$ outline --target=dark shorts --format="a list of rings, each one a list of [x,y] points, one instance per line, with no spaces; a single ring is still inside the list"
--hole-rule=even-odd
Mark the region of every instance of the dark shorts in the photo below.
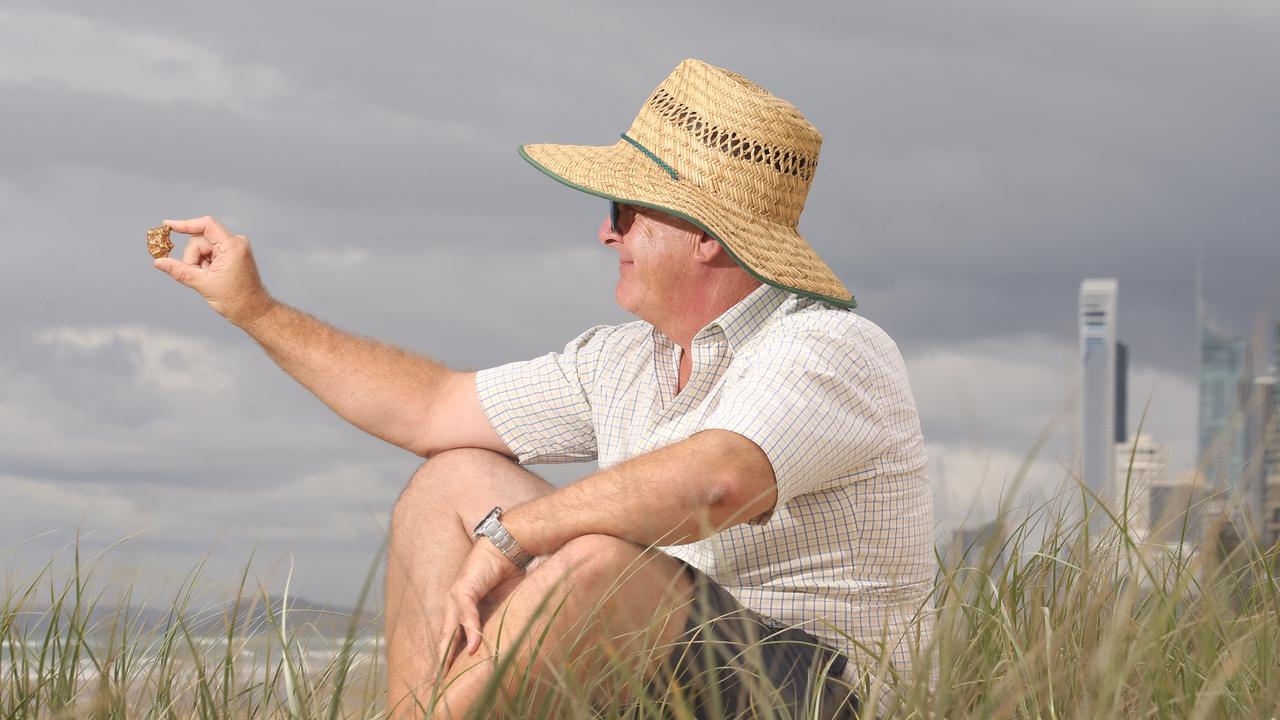
[[[678,639],[666,665],[673,682],[665,690],[667,703],[693,709],[695,718],[781,717],[839,719],[857,717],[858,701],[850,686],[839,677],[849,661],[846,655],[802,629],[788,627],[742,606],[729,592],[700,571],[682,562],[694,583],[694,600],[684,634]]]

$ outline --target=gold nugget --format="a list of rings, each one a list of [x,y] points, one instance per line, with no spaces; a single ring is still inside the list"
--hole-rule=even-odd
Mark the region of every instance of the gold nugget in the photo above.
[[[157,258],[167,257],[174,246],[170,239],[171,226],[166,225],[147,230],[147,245],[148,251],[153,258]]]

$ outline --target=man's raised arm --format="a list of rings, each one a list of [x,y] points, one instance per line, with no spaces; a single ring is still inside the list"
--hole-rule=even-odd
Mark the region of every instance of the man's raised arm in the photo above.
[[[197,291],[215,311],[254,338],[275,362],[343,418],[373,435],[424,457],[456,447],[476,447],[512,454],[485,417],[475,390],[474,373],[454,371],[423,356],[372,339],[352,335],[272,298],[262,283],[246,236],[230,234],[218,221],[208,216],[189,220],[163,221],[175,231],[192,236],[181,258],[159,258],[154,265],[179,282]]]

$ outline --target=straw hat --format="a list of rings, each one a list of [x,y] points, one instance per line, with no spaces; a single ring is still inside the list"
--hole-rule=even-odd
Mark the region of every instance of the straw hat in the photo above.
[[[687,58],[653,91],[627,132],[612,146],[533,144],[519,147],[520,155],[547,175],[575,189],[623,203],[650,207],[691,222],[716,239],[743,268],[764,283],[843,307],[857,307],[852,294],[796,230],[814,172],[822,139],[818,130],[792,105],[736,73]]]

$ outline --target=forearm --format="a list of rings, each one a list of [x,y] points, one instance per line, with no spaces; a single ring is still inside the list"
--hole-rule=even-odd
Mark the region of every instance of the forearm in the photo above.
[[[645,546],[684,544],[708,537],[723,529],[746,521],[774,506],[773,472],[762,452],[747,441],[735,442],[722,431],[707,431],[586,477],[571,485],[507,511],[502,522],[527,551],[537,556],[551,552],[575,537],[588,534],[608,534]]]
[[[271,299],[259,314],[240,327],[266,350],[273,361],[347,421],[380,439],[411,450],[420,442],[429,410],[452,370],[427,358],[382,342],[348,333],[286,304]]]

